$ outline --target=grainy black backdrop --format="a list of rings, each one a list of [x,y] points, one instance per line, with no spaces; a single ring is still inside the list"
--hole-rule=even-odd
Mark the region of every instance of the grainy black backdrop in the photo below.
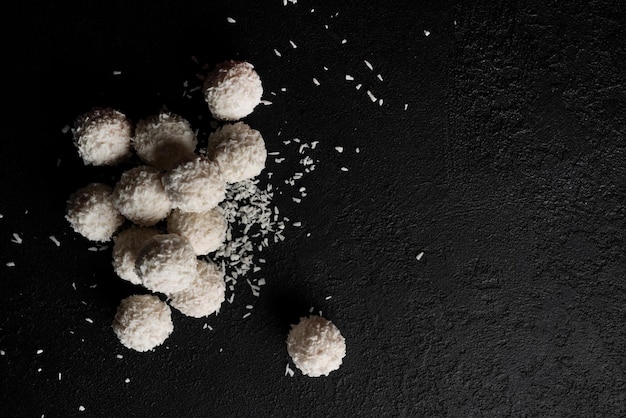
[[[4,417],[139,417],[276,416],[287,417],[404,416],[419,417],[520,416],[626,416],[625,218],[626,214],[626,7],[619,1],[386,2],[260,1],[89,1],[75,2],[15,2],[1,13],[3,93],[0,194],[0,415]],[[197,92],[185,97],[203,70],[191,57],[210,65],[228,58],[249,60],[258,68],[270,106],[261,106],[245,121],[263,133],[269,151],[278,151],[287,159],[278,165],[272,157],[261,180],[279,187],[273,202],[290,221],[283,241],[261,253],[268,263],[258,275],[268,280],[257,299],[239,284],[233,304],[225,303],[219,316],[197,321],[174,312],[175,333],[152,353],[135,353],[120,346],[109,326],[120,299],[138,290],[116,278],[110,264],[110,250],[88,252],[92,244],[72,232],[63,217],[68,194],[91,181],[114,183],[120,169],[84,167],[63,127],[92,106],[116,106],[135,121],[165,107],[188,118],[203,136],[209,131],[207,108]],[[348,344],[343,367],[326,378],[285,377],[287,329],[313,306],[339,326]],[[320,144],[310,153],[318,168],[298,182],[309,194],[298,204],[291,199],[299,194],[283,181],[301,169],[297,147],[282,142],[295,138]],[[254,304],[251,317],[243,319],[247,304]]]

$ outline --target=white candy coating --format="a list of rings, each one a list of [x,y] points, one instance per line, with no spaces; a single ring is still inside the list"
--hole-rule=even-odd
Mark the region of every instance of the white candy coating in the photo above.
[[[187,239],[175,234],[161,234],[154,236],[147,241],[139,252],[136,262],[136,272],[142,283],[148,290],[168,294],[181,291],[190,286],[197,276],[196,258],[193,248]]]
[[[178,115],[166,111],[138,121],[132,144],[138,156],[146,163],[161,169],[167,170],[190,158],[197,144],[197,138],[188,121]]]
[[[141,226],[151,226],[166,218],[170,211],[172,205],[165,190],[161,181],[162,174],[157,168],[146,166],[139,166],[130,169],[122,174],[113,191],[113,202],[122,215],[134,223]]]
[[[208,74],[204,84],[204,91],[205,99],[212,114],[217,120],[235,121],[249,115],[260,102],[263,91],[261,80],[251,63],[231,60],[219,64]]]
[[[206,212],[195,213],[193,212],[184,212],[179,209],[174,209],[167,218],[167,228],[169,233],[173,233],[186,237],[194,248],[196,255],[204,255],[216,250],[222,245],[226,237],[227,223],[223,214],[219,207],[217,207]]]
[[[287,339],[287,349],[296,367],[301,370],[303,374],[313,377],[326,376],[331,372],[339,368],[346,353],[346,347],[345,340],[336,326],[331,322],[322,317],[312,315],[308,317],[303,317],[297,325],[293,325]]]
[[[201,260],[197,260],[197,266],[198,276],[188,288],[180,292],[169,295],[170,299],[170,305],[178,310],[185,315],[198,318],[207,316],[219,311],[221,305],[225,299],[225,286],[224,276],[222,272],[214,263]]]
[[[173,331],[173,323],[171,319],[171,309],[167,304],[154,295],[132,295],[122,300],[117,310],[112,326],[113,330],[122,344],[126,347],[137,351],[144,352],[152,349],[162,344]]]
[[[267,153],[264,141],[260,132],[251,128],[246,124],[242,122],[238,122],[234,124],[226,124],[209,135],[208,142],[208,155],[210,159],[218,163],[225,181],[229,183],[234,183],[258,176],[265,167]]]
[[[132,127],[130,122],[122,112],[109,108],[96,108],[76,118],[72,131],[74,143],[84,164],[97,166],[106,165],[114,165],[130,157],[132,152],[131,147]]]
[[[139,252],[149,239],[161,232],[154,228],[133,226],[133,227],[126,229],[113,237],[114,243],[112,252],[113,258],[113,263],[114,270],[119,277],[134,284],[140,285],[142,283],[136,273],[135,268],[136,260]]]
[[[91,241],[104,242],[109,241],[114,233],[124,223],[124,218],[115,207],[113,203],[112,194],[113,189],[109,186],[101,183],[91,183],[72,194],[67,203],[67,212],[65,217],[69,222],[74,231],[80,234]]]
[[[205,212],[215,207],[225,198],[226,188],[226,184],[222,176],[218,165],[204,157],[198,155],[196,158],[181,164],[166,173],[162,178],[162,182],[174,208],[178,208],[186,212]]]

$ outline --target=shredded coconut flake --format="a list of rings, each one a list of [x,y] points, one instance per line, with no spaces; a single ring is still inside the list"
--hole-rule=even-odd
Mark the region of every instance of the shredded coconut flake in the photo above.
[[[48,238],[58,247],[60,246],[60,243],[58,239],[53,235]]]
[[[228,17],[227,20],[227,22],[233,24],[231,23],[236,23],[236,20],[234,18],[230,17]]]

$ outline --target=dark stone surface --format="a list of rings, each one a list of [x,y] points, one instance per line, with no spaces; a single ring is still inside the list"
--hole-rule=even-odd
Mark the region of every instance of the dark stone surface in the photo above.
[[[8,43],[4,54],[5,114],[0,145],[0,293],[2,297],[0,321],[0,417],[110,416],[312,416],[581,417],[626,415],[625,217],[626,173],[626,6],[614,1],[382,2],[345,1],[334,4],[306,0],[284,7],[281,0],[254,2],[236,0],[208,2],[83,2],[73,5],[19,3],[6,10],[0,26]],[[63,217],[67,195],[91,180],[113,183],[120,170],[84,167],[62,127],[93,105],[117,106],[135,120],[166,106],[206,133],[208,112],[200,97],[182,98],[183,82],[200,70],[190,57],[212,64],[228,57],[250,60],[260,72],[270,106],[262,106],[245,121],[263,133],[270,151],[279,151],[288,159],[280,165],[268,160],[273,182],[283,193],[273,200],[284,216],[303,222],[303,228],[287,227],[286,240],[262,253],[269,265],[262,273],[268,283],[256,299],[239,287],[234,303],[204,322],[174,313],[175,330],[164,346],[149,353],[133,353],[120,345],[109,327],[120,299],[138,290],[116,278],[110,265],[110,251],[88,252],[90,244],[72,232]],[[288,327],[313,306],[334,322],[346,337],[348,353],[341,368],[326,378],[286,377]],[[301,180],[309,195],[298,205],[281,182],[299,170],[297,149],[281,142],[295,137],[320,142],[314,154],[318,169]],[[385,101],[382,107],[372,103],[364,92],[368,89]],[[242,320],[247,303],[254,303],[254,315]],[[14,232],[23,238],[22,245],[10,242]],[[52,234],[63,243],[58,248],[49,240]],[[376,66],[371,73],[363,59]]]

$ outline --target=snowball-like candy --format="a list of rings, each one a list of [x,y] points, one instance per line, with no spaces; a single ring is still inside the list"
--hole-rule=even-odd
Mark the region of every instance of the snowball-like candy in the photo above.
[[[113,263],[114,270],[119,277],[134,284],[140,285],[142,283],[135,271],[135,264],[139,252],[149,239],[161,232],[154,228],[133,226],[121,232],[117,235],[113,237],[114,243],[112,252],[113,258]]]
[[[162,178],[162,182],[174,208],[178,208],[186,212],[205,212],[217,206],[221,201],[225,199],[226,188],[226,184],[222,176],[218,165],[204,157],[199,156],[191,160],[183,163],[166,173]]]
[[[229,183],[234,183],[258,176],[264,168],[267,156],[265,144],[260,132],[249,127],[250,126],[242,122],[238,122],[234,124],[227,124],[219,128],[208,137],[208,155],[211,160],[217,162],[219,166],[225,181]]]
[[[168,232],[180,235],[188,239],[194,248],[196,255],[204,255],[216,250],[222,245],[226,237],[227,223],[221,210],[217,207],[206,212],[195,213],[193,212],[184,212],[178,209],[174,209],[167,218],[167,226]]]
[[[287,339],[287,349],[296,367],[300,369],[303,374],[313,377],[325,376],[339,368],[346,353],[346,347],[345,340],[336,326],[331,322],[322,317],[313,315],[301,318],[299,324],[292,326]]]
[[[188,240],[176,234],[161,234],[154,236],[148,240],[139,252],[136,262],[136,272],[143,285],[151,291],[168,294],[181,291],[190,286],[197,276],[196,257],[193,248]]]
[[[173,331],[173,323],[171,319],[171,309],[167,304],[154,295],[132,295],[122,300],[117,310],[112,326],[113,330],[122,344],[126,347],[137,351],[144,352],[152,349],[162,344]]]
[[[197,266],[198,276],[191,285],[190,287],[180,292],[169,295],[170,299],[170,305],[178,310],[185,315],[198,318],[207,316],[219,311],[221,305],[225,299],[225,283],[223,273],[214,263],[201,260],[197,260]]]
[[[137,122],[132,144],[137,154],[145,163],[165,170],[170,169],[191,157],[197,144],[197,138],[188,121],[178,115],[166,112],[162,112]]]
[[[91,183],[72,194],[67,203],[67,213],[65,217],[69,222],[74,231],[80,234],[91,241],[104,242],[109,241],[114,233],[124,223],[124,218],[116,208],[113,203],[112,194],[113,189],[108,185],[100,183]]]
[[[131,147],[132,127],[130,122],[122,112],[109,108],[96,108],[76,118],[72,131],[74,143],[84,164],[97,166],[106,165],[115,165],[131,156]]]
[[[205,99],[212,114],[216,119],[232,121],[238,120],[250,114],[260,102],[263,92],[262,83],[252,64],[246,62],[230,60],[219,64],[208,74],[204,84],[204,91]]]
[[[134,223],[143,226],[151,226],[166,218],[171,210],[171,203],[161,181],[162,174],[157,168],[146,166],[139,166],[124,172],[115,187],[113,193],[113,202],[122,215]]]

